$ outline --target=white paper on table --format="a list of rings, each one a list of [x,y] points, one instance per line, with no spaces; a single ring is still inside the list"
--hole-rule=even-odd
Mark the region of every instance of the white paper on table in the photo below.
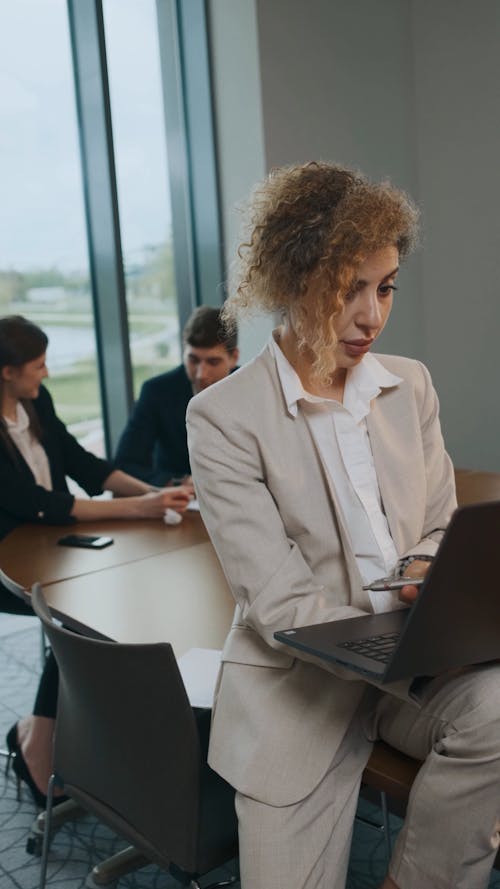
[[[221,650],[198,648],[191,648],[180,657],[177,662],[186,690],[190,702],[193,707],[212,707],[217,677],[221,659]]]
[[[199,511],[199,505],[198,501],[195,497],[194,499],[190,500],[187,507],[188,510]]]

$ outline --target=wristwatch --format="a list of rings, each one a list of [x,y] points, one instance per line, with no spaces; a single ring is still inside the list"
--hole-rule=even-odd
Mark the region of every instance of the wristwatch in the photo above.
[[[427,554],[415,554],[413,555],[409,555],[399,560],[397,571],[397,576],[401,577],[405,576],[405,572],[409,565],[413,562],[419,560],[419,561],[432,562],[435,557]]]

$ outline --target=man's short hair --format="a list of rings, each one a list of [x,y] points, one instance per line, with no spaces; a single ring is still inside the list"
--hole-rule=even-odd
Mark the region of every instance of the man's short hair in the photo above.
[[[184,328],[183,335],[184,345],[188,344],[196,348],[212,348],[222,344],[228,352],[237,348],[237,331],[236,327],[228,329],[221,318],[222,308],[217,308],[206,306],[199,306],[190,316]]]

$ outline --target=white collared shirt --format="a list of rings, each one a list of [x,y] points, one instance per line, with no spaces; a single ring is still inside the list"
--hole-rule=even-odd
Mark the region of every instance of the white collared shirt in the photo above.
[[[36,483],[42,486],[48,490],[52,490],[52,481],[50,467],[47,455],[42,445],[32,433],[29,427],[29,418],[22,404],[18,401],[17,408],[17,417],[15,422],[5,417],[8,434],[33,473]]]
[[[338,499],[361,575],[365,583],[392,573],[399,559],[383,508],[366,421],[373,399],[378,396],[383,388],[398,385],[401,379],[388,371],[374,356],[367,354],[360,363],[347,372],[343,402],[313,395],[305,390],[296,372],[273,338],[270,344],[276,359],[278,373],[288,411],[291,416],[296,416],[299,409],[304,413]],[[400,605],[396,593],[369,592],[374,611],[388,611]]]

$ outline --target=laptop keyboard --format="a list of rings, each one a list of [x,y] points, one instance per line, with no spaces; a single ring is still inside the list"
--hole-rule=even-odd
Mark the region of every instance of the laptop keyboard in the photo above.
[[[388,633],[357,640],[348,641],[339,644],[339,647],[347,649],[354,652],[374,659],[382,663],[386,663],[390,658],[395,647],[399,639],[400,633]]]

